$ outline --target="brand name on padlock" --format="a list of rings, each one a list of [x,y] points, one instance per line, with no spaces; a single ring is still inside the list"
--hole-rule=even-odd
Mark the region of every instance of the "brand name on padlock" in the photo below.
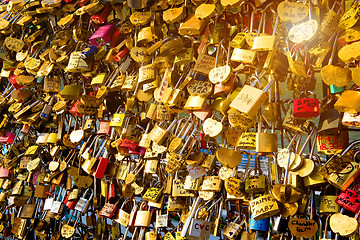
[[[205,224],[195,223],[194,226],[195,229],[199,230],[203,230],[210,231],[211,228],[210,225],[207,224],[203,225]]]

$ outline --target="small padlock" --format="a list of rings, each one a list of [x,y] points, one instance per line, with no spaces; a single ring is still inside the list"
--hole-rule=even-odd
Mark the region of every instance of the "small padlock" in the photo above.
[[[331,185],[327,185],[324,189],[322,195],[320,199],[320,213],[335,213],[340,211],[340,207],[336,202],[336,200],[338,196],[334,195],[328,195],[326,192],[326,191],[330,186]]]

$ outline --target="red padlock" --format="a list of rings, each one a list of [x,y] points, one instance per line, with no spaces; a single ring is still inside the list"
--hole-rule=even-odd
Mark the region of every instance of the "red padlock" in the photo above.
[[[109,162],[109,160],[108,159],[104,157],[100,157],[98,161],[98,164],[96,169],[94,173],[93,174],[94,177],[101,179],[103,177],[106,170],[107,166]]]
[[[120,144],[121,149],[122,148],[125,148],[126,150],[135,152],[137,147],[138,147],[138,143],[125,138]]]
[[[81,7],[82,7],[89,2],[91,1],[89,0],[79,0],[77,4]]]
[[[123,49],[118,52],[120,53],[118,53],[114,56],[114,60],[118,62],[119,61],[129,52],[129,49],[125,47]]]
[[[69,201],[68,199],[71,192],[69,192],[69,193],[66,197],[63,202],[69,209],[74,209],[76,204],[77,204],[77,201],[79,200],[73,200]]]
[[[116,197],[115,192],[115,184],[111,181],[110,185],[109,183],[108,196],[108,200],[110,201],[114,198]]]
[[[113,10],[110,4],[107,4],[102,12],[91,16],[90,21],[95,24],[104,24],[107,18],[112,11]]]
[[[23,87],[23,86],[18,84],[16,80],[17,76],[18,75],[11,75],[13,76],[9,77],[9,80],[12,85],[13,85],[16,90],[17,90]]]
[[[340,195],[336,198],[335,202],[344,208],[350,211],[355,213],[359,211],[360,209],[360,195],[356,193],[356,191],[350,189],[346,189],[346,190],[341,192]]]
[[[317,117],[319,114],[319,101],[317,98],[313,98],[305,97],[307,98],[303,98],[295,99],[293,102],[293,116],[296,118],[310,118]],[[314,93],[310,92],[312,95],[316,95]],[[301,97],[303,94],[300,95],[300,96]]]
[[[135,150],[131,150],[129,149],[128,153],[132,155],[143,155],[141,156],[145,155],[146,149],[147,148],[140,147],[136,147]]]
[[[5,135],[0,137],[0,143],[8,144],[12,144],[14,142],[15,138],[15,134],[11,132],[6,132]]]
[[[110,45],[111,48],[115,48],[117,46],[124,40],[121,33],[120,28],[117,28],[115,31],[115,32],[111,40]]]
[[[69,111],[72,115],[77,117],[81,117],[84,115],[80,113],[78,109],[79,106],[83,104],[81,101],[77,101],[72,107]]]
[[[115,213],[117,209],[117,204],[119,203],[119,199],[115,204],[113,204],[109,202],[105,203],[105,204],[99,213],[100,216],[107,218],[112,218]]]

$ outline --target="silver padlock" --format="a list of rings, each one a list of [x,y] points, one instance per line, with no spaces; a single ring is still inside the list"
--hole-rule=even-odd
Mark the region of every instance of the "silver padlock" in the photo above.
[[[82,197],[80,197],[80,198],[75,206],[75,208],[74,209],[83,213],[86,212],[90,204],[90,202],[93,197],[93,190],[88,188],[84,193]],[[91,194],[89,198],[87,199],[86,197],[89,191],[90,190],[91,190]]]

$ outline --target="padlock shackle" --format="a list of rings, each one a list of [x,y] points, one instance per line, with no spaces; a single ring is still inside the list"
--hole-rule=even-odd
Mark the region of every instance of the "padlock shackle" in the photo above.
[[[217,200],[212,203],[213,204],[209,206],[206,210],[209,211],[217,204],[218,204],[218,203],[223,201],[223,197],[221,195],[221,197],[217,199]]]
[[[360,139],[358,140],[356,140],[350,143],[348,147],[342,152],[340,156],[345,156],[350,150],[351,149],[355,146],[360,144]]]
[[[185,140],[188,135],[189,132],[192,127],[194,126],[195,122],[196,121],[192,121],[187,127],[182,137],[180,138],[184,140]]]
[[[316,138],[317,132],[317,128],[312,124],[310,125],[309,123],[309,129],[310,127],[312,128],[311,131],[308,135],[302,147],[298,153],[298,155],[300,155],[301,156],[304,151],[310,140],[314,135],[315,133],[315,140]],[[312,141],[315,142],[316,142],[316,140]]]
[[[198,206],[202,199],[199,195],[194,202],[192,206],[192,208],[189,216],[185,222],[181,233],[181,237],[185,238],[187,233],[190,226],[191,221],[195,214],[196,208]]]
[[[99,148],[100,148],[95,156],[95,158],[98,158],[101,154],[103,150],[106,145],[107,140],[105,140],[107,139],[103,140]]]
[[[328,63],[328,65],[332,65],[335,54],[335,50],[338,39],[340,32],[338,31],[336,32],[334,33],[336,33],[334,41],[332,46],[332,50]]]
[[[178,119],[176,115],[174,119],[175,120],[173,120],[166,130],[168,132],[172,129],[177,122]]]

